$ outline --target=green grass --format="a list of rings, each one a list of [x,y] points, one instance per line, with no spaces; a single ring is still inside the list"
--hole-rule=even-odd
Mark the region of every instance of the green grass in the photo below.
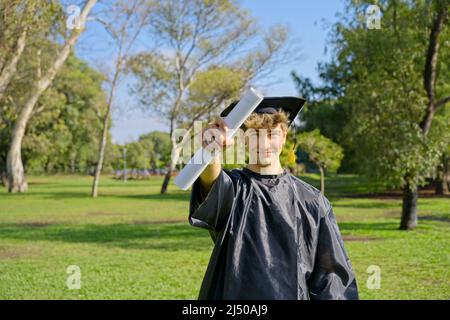
[[[168,195],[159,195],[160,177],[149,181],[129,181],[125,184],[105,176],[101,181],[99,199],[89,198],[91,178],[76,176],[51,176],[47,177],[29,177],[30,186],[28,194],[7,194],[4,190],[0,192],[0,299],[196,299],[213,245],[206,230],[190,227],[187,221],[189,194],[171,186]],[[401,199],[381,199],[360,196],[353,198],[347,194],[366,193],[374,189],[358,176],[342,175],[327,179],[327,195],[331,200],[356,274],[362,299],[450,299],[449,251],[450,198],[428,198],[419,200],[419,226],[414,231],[398,231]],[[81,269],[81,290],[69,290],[66,285],[68,265],[78,265]],[[381,269],[381,289],[369,290],[366,286],[368,265],[378,265]],[[309,174],[303,179],[317,186],[319,177]]]

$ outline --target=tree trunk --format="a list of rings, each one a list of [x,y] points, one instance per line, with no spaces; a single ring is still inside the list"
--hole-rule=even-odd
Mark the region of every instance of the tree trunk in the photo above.
[[[21,146],[27,124],[31,116],[31,114],[40,94],[41,87],[36,87],[30,98],[23,107],[16,122],[15,122],[11,138],[10,147],[7,156],[8,191],[13,193],[18,192],[27,192],[28,186],[25,177],[21,154]]]
[[[436,109],[439,105],[435,102],[435,94],[438,56],[439,48],[439,38],[446,16],[448,7],[442,3],[439,6],[433,22],[429,38],[424,73],[423,84],[428,97],[427,108],[424,117],[420,123],[420,127],[422,130],[423,137],[427,137],[429,131],[435,114]],[[402,216],[400,226],[400,230],[409,230],[415,228],[417,224],[417,211],[418,189],[416,186],[413,191],[411,189],[408,183],[407,183],[403,191],[403,199]]]
[[[11,59],[8,63],[3,69],[0,75],[0,100],[1,100],[6,89],[11,80],[16,72],[17,65],[20,58],[24,50],[26,41],[27,33],[27,28],[21,34],[18,40],[17,39],[16,49]]]
[[[21,123],[16,124],[13,131],[12,141],[9,152],[7,156],[7,173],[12,172],[12,175],[7,174],[7,179],[1,179],[6,180],[3,184],[7,187],[9,192],[25,192],[28,187],[24,174],[24,170],[21,158],[21,143],[22,139],[20,136],[22,134],[22,126],[27,126],[25,121],[25,125],[23,120],[28,121],[28,119],[22,119]],[[0,101],[9,83],[16,72],[17,64],[24,50],[26,41],[27,32],[25,29],[18,39],[16,49],[14,55],[2,72],[0,76]]]
[[[75,158],[72,158],[70,161],[70,170],[71,174],[75,174]]]
[[[171,154],[172,154],[171,160],[168,169],[168,171],[165,176],[164,179],[161,189],[160,193],[162,194],[166,194],[167,192],[168,187],[172,174],[176,167],[181,151],[181,146],[175,146],[177,147],[173,147]]]
[[[133,14],[137,12],[138,8],[134,6],[133,7],[132,11],[128,11],[124,12],[127,17],[125,23],[118,27],[117,31],[108,30],[114,35],[113,38],[116,42],[115,44],[118,50],[113,77],[111,83],[107,104],[107,110],[103,120],[103,124],[102,137],[100,142],[99,155],[94,175],[91,196],[95,198],[98,196],[98,186],[103,165],[107,141],[108,127],[111,115],[111,110],[117,88],[120,75],[123,70],[123,66],[126,62],[129,51],[131,48],[134,41],[137,37],[143,25],[139,26],[138,30],[136,30],[133,36],[128,35],[126,31],[129,25],[128,20]],[[123,178],[125,183],[127,176],[126,164],[123,172]],[[108,23],[105,23],[107,31],[109,28]],[[126,149],[124,149],[124,153],[126,154]],[[126,51],[123,51],[125,47]],[[126,163],[126,157],[124,162]]]
[[[320,178],[321,186],[320,184],[321,193],[324,194],[325,194],[325,187],[324,174],[324,170],[320,165],[319,167],[320,174]]]
[[[435,195],[442,196],[444,193],[444,182],[442,178],[436,178],[434,182],[435,182]]]
[[[166,194],[167,193],[168,185],[170,181],[172,173],[172,167],[170,164],[168,171],[165,176],[164,179],[161,189],[160,193],[162,194]]]
[[[435,181],[436,185],[435,194],[441,196],[447,195],[450,194],[449,185],[449,183],[447,175],[443,175],[443,176],[436,179]]]
[[[103,122],[103,127],[101,143],[100,144],[99,157],[95,171],[93,183],[91,195],[94,198],[98,196],[98,185],[103,165],[106,146],[107,140],[108,127],[110,115],[111,106],[112,105],[108,104],[106,113]]]
[[[100,142],[99,155],[95,171],[94,176],[91,195],[94,198],[98,196],[98,185],[103,165],[104,160],[104,156],[106,148],[108,129],[112,105],[114,100],[117,84],[121,70],[122,65],[122,61],[121,48],[116,63],[114,75],[111,84],[111,86],[107,103],[107,109],[103,121],[102,137]],[[124,170],[124,178],[126,181],[126,170]]]
[[[85,23],[88,14],[97,1],[95,0],[89,0],[84,7],[80,15],[80,30],[74,30],[56,58],[53,64],[47,71],[45,75],[36,81],[29,98],[22,109],[14,125],[10,146],[7,157],[7,169],[9,186],[8,187],[8,192],[23,192],[27,190],[27,183],[25,178],[21,154],[21,146],[27,124],[30,118],[36,103],[41,95],[51,84],[56,75],[63,65],[69,55],[72,48],[84,28]]]
[[[400,228],[402,230],[409,230],[414,229],[417,225],[417,209],[418,191],[417,186],[413,191],[407,183],[403,190],[403,199],[402,214]]]
[[[435,194],[440,196],[447,195],[450,193],[449,187],[450,163],[450,158],[445,154],[444,154],[441,159],[441,163],[439,165],[437,169],[437,177],[435,180]]]
[[[446,13],[448,9],[446,6],[439,6],[431,29],[427,51],[424,74],[424,87],[427,93],[428,99],[428,106],[424,117],[420,125],[424,136],[427,136],[437,107],[435,99],[436,97],[435,92],[437,69],[437,62],[440,43],[439,42],[439,36],[442,30],[442,27],[446,18]]]
[[[165,176],[161,189],[160,194],[166,194],[167,190],[172,174],[175,169],[181,153],[182,148],[188,140],[187,140],[190,135],[190,127],[186,132],[178,144],[174,135],[174,122],[172,118],[171,122],[170,131],[171,143],[172,147],[171,154],[171,158],[169,166],[168,171]]]

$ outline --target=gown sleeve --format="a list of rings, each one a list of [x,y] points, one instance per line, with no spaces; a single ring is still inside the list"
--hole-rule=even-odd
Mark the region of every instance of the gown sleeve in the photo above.
[[[198,178],[193,185],[190,201],[189,222],[192,226],[208,229],[213,240],[215,242],[217,235],[223,227],[224,223],[230,212],[235,196],[235,187],[233,183],[233,176],[231,172],[222,169],[218,177],[207,195],[202,195],[200,183]]]
[[[358,300],[358,291],[355,276],[349,259],[330,203],[323,195],[320,206],[320,212],[325,213],[320,219],[317,247],[313,271],[308,281],[309,294],[311,300]]]

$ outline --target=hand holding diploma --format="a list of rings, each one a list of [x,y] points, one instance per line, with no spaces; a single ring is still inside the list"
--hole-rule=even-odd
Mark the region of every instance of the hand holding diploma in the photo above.
[[[222,117],[218,117],[204,128],[202,132],[202,145],[205,150],[212,152],[215,150],[220,151],[225,147],[234,144],[234,139],[228,136],[229,128],[225,122]]]
[[[209,152],[216,153],[216,156],[199,176],[202,193],[205,197],[220,174],[222,167],[220,154],[226,146],[229,146],[234,144],[233,138],[228,138],[227,133],[229,129],[222,118],[219,117],[205,127],[202,133],[202,142],[203,148]]]
[[[223,134],[219,134],[216,141],[220,147],[231,140],[236,132],[241,126],[247,118],[255,109],[263,99],[263,95],[251,87],[242,97],[239,102],[227,116],[223,119],[223,123],[219,123],[218,130],[222,130]],[[206,168],[209,163],[213,160],[213,151],[208,148],[205,148],[205,143],[204,146],[196,152],[192,158],[178,175],[175,179],[175,184],[184,190],[188,189]]]

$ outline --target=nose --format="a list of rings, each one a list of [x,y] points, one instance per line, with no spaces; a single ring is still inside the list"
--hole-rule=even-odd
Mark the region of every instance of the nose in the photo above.
[[[258,142],[259,147],[259,151],[262,152],[270,148],[271,147],[271,143],[270,138],[266,132],[260,132]]]

